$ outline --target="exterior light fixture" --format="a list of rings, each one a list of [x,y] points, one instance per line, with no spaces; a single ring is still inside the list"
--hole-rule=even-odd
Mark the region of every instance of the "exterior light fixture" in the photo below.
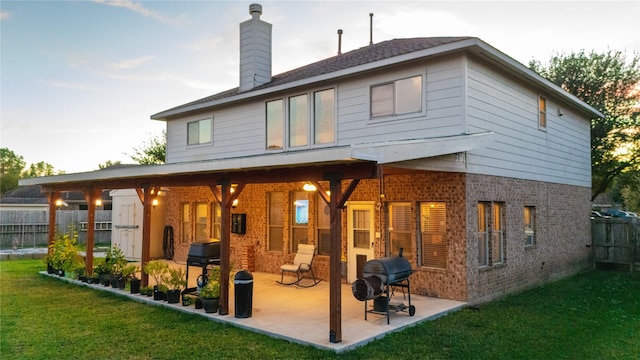
[[[63,202],[61,199],[57,199],[55,203],[57,207],[58,205],[58,207],[62,206]]]
[[[159,202],[158,203],[158,199],[153,199],[152,202],[152,207],[155,209]]]
[[[235,209],[238,205],[238,199],[234,199],[232,203],[232,208],[234,208]]]
[[[303,190],[309,192],[316,191],[317,189],[313,184],[309,183],[305,183],[303,186]]]
[[[102,202],[101,199],[97,199],[95,202],[95,205],[98,206],[102,206]]]

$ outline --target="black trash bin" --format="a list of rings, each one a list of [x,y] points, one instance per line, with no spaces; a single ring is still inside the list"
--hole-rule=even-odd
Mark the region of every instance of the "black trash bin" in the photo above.
[[[253,282],[253,275],[247,270],[242,270],[237,272],[234,278],[235,310],[235,318],[247,318],[252,316],[252,304]]]

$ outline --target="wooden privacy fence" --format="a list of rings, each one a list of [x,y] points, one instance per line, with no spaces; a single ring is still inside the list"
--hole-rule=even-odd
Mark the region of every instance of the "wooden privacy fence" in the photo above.
[[[0,214],[0,249],[11,249],[15,246],[20,249],[25,248],[46,246],[48,242],[48,210],[2,210]],[[56,210],[56,232],[66,232],[72,227],[78,232],[78,242],[82,244],[86,243],[88,210]],[[112,210],[96,210],[95,215],[95,225],[94,244],[111,244]]]
[[[640,271],[640,218],[614,218],[606,219],[596,218],[591,221],[592,227],[592,244],[594,253],[594,260],[596,267],[607,267],[624,268],[630,271]]]

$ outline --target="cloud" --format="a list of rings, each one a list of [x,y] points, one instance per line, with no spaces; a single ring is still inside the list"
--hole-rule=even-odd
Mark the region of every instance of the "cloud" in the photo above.
[[[123,60],[118,62],[111,65],[113,68],[120,69],[131,69],[139,66],[155,58],[155,56],[151,55],[137,58]]]
[[[48,81],[45,83],[49,86],[57,88],[73,89],[78,90],[89,90],[90,88],[84,85],[65,82],[52,81]]]
[[[108,6],[125,8],[134,12],[142,15],[146,17],[154,19],[167,24],[173,25],[181,23],[185,21],[185,17],[171,18],[167,17],[161,14],[144,7],[141,3],[129,0],[92,0],[93,2],[106,5]]]
[[[8,20],[10,18],[10,14],[9,12],[4,10],[0,10],[0,19],[1,21]]]

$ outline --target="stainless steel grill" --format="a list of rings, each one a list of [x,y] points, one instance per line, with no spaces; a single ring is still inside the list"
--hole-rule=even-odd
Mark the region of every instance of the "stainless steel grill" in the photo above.
[[[408,260],[400,255],[370,260],[363,266],[363,278],[357,279],[352,285],[352,291],[356,299],[365,302],[365,321],[369,312],[387,315],[387,322],[389,325],[389,311],[407,311],[411,317],[415,314],[415,307],[411,304],[410,283],[409,278],[413,271]],[[408,300],[408,307],[402,303],[398,304],[391,304],[390,300],[396,287],[401,289]],[[373,309],[369,311],[367,301],[373,299]],[[404,289],[408,289],[405,295]]]

